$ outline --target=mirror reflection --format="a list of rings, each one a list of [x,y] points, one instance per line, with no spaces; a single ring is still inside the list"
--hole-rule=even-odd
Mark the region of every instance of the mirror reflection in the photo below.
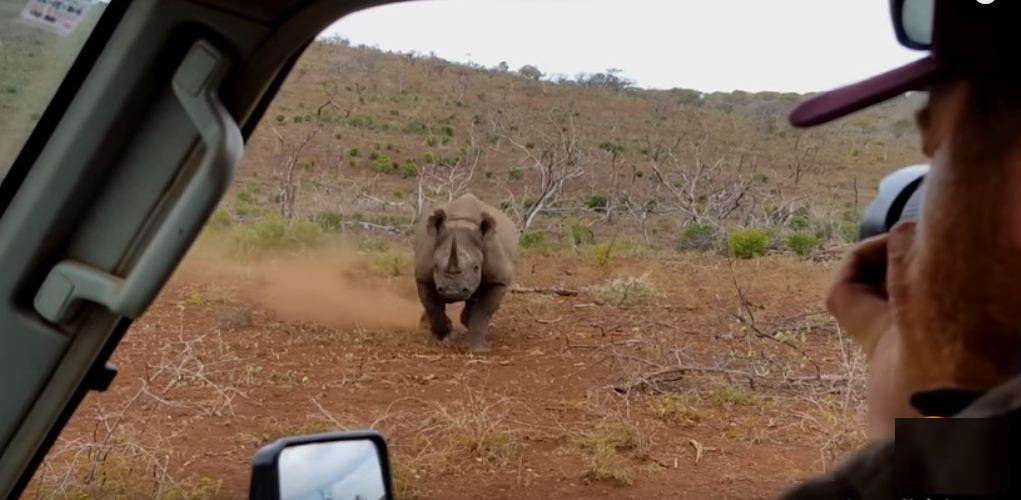
[[[901,19],[906,35],[915,43],[927,45],[931,44],[933,25],[935,10],[935,0],[905,0],[903,6]]]
[[[283,500],[379,500],[386,498],[386,488],[378,450],[371,440],[349,440],[298,445],[285,448],[281,453],[278,464],[278,476],[280,483],[280,495]]]

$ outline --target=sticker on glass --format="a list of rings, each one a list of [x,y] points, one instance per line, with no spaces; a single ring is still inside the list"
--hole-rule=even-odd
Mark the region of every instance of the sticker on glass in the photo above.
[[[73,33],[89,10],[94,4],[96,0],[30,0],[22,12],[22,18],[32,24],[44,27],[65,36]]]

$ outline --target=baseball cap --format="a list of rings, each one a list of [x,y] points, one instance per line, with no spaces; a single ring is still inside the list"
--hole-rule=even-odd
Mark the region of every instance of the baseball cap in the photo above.
[[[1017,71],[1012,60],[1017,54],[1018,36],[1014,36],[1021,6],[1020,0],[950,0],[891,0],[894,23],[902,43],[912,48],[920,48],[919,44],[908,42],[905,30],[919,32],[919,19],[902,19],[899,13],[906,2],[913,4],[929,3],[928,8],[931,12],[931,42],[924,46],[930,52],[926,57],[869,79],[818,95],[800,104],[789,116],[790,123],[796,127],[809,127],[825,123],[890,99],[909,91],[923,90],[942,79],[975,72]],[[1005,54],[1009,52],[1014,57],[1007,59]]]

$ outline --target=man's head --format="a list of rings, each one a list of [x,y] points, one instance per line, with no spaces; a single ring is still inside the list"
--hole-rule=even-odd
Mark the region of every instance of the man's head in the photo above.
[[[914,89],[929,92],[928,104],[917,114],[923,150],[931,161],[922,213],[907,249],[909,291],[895,307],[897,315],[914,326],[901,332],[908,385],[932,389],[947,387],[983,389],[1001,382],[1014,371],[1021,352],[1021,80],[1012,55],[1017,54],[1013,25],[1020,21],[1019,2],[999,0],[988,6],[972,0],[936,0],[932,54],[918,62],[874,79],[811,99],[792,113],[791,122],[797,126],[810,126],[825,122]],[[891,238],[903,238],[905,231],[895,231]]]
[[[444,209],[436,209],[427,222],[429,234],[436,242],[433,258],[433,277],[437,292],[444,301],[449,303],[464,301],[471,297],[479,287],[482,278],[483,252],[484,241],[496,224],[490,215],[483,213],[481,223],[477,224],[467,221],[449,220]]]

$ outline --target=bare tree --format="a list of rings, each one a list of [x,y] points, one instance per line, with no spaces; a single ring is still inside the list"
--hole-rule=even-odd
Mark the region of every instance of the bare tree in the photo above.
[[[315,137],[319,133],[319,128],[315,127],[296,142],[290,142],[281,135],[275,126],[272,131],[277,138],[279,147],[278,155],[280,159],[277,169],[277,173],[279,188],[279,214],[288,222],[292,220],[294,215],[294,207],[297,197],[297,193],[299,185],[298,172],[301,154],[306,147]]]
[[[523,232],[530,227],[538,215],[557,202],[567,181],[584,175],[585,152],[580,143],[572,112],[552,110],[547,115],[548,125],[557,131],[553,134],[543,130],[536,131],[535,137],[553,137],[537,147],[512,136],[506,124],[494,119],[493,126],[498,135],[523,153],[531,165],[530,167],[538,173],[538,184],[535,200],[525,210],[519,220],[519,227]]]
[[[694,146],[691,163],[681,162],[673,148],[660,149],[655,156],[650,156],[649,165],[655,175],[657,182],[671,194],[678,210],[687,216],[691,222],[721,227],[731,217],[751,210],[756,204],[753,198],[754,177],[742,171],[728,171],[726,157],[720,157],[710,162],[704,159],[706,146],[710,141],[707,134],[704,140]]]
[[[619,178],[619,160],[625,151],[624,145],[618,143],[607,141],[599,145],[600,149],[610,155],[611,159],[611,175],[613,190],[613,196],[607,201],[605,209],[607,222],[612,224],[613,220],[613,214],[616,209],[616,205],[621,196]]]
[[[483,150],[478,143],[476,125],[474,120],[467,131],[467,144],[462,153],[451,159],[436,159],[430,164],[425,164],[418,169],[417,178],[417,192],[416,215],[421,213],[426,202],[445,198],[450,201],[468,192],[483,154]]]

